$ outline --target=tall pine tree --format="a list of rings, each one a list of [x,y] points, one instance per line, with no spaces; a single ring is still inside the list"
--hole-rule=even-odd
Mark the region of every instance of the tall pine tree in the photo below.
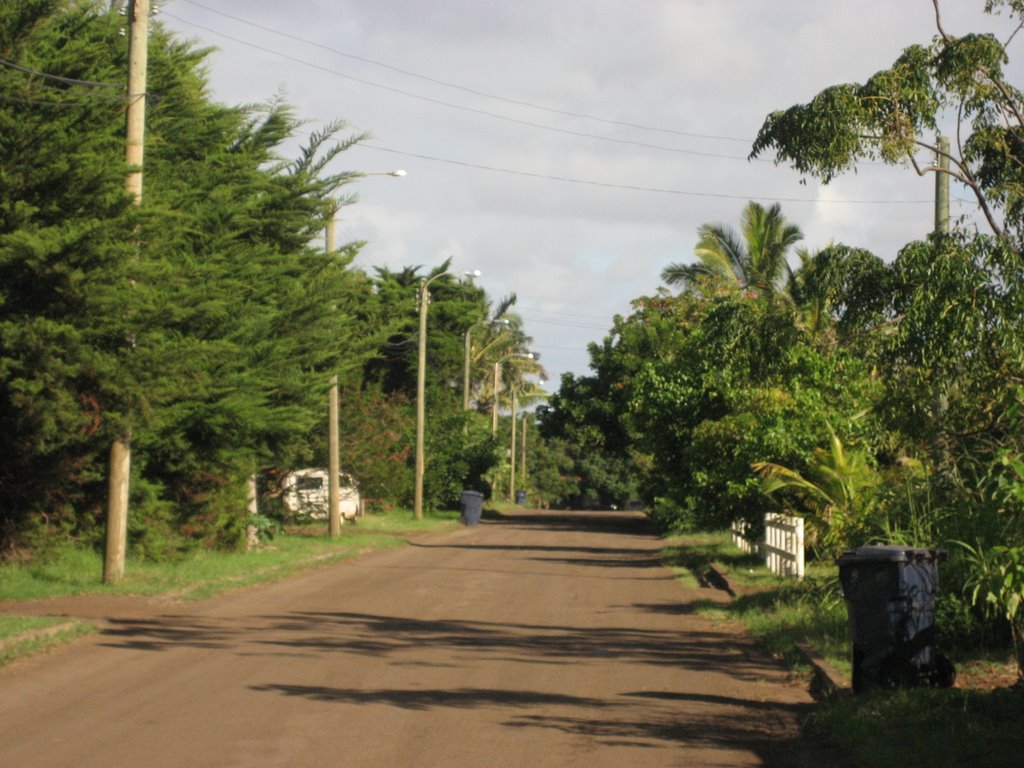
[[[28,0],[0,7],[0,341],[0,522],[6,543],[24,541],[30,532],[90,531],[104,504],[105,449],[115,432],[130,426],[134,439],[131,533],[136,544],[158,545],[154,531],[183,529],[211,541],[235,543],[245,515],[243,479],[258,466],[307,460],[324,421],[323,396],[331,372],[357,370],[375,343],[365,324],[365,303],[374,301],[369,280],[348,268],[358,244],[328,255],[316,243],[338,189],[356,174],[329,172],[328,164],[360,136],[338,137],[341,124],[311,135],[293,160],[281,154],[299,127],[286,106],[275,103],[261,109],[228,108],[211,102],[203,70],[206,52],[173,40],[156,25],[151,36],[144,206],[135,211],[123,190],[124,77],[128,44],[118,31],[124,20],[97,1]]]

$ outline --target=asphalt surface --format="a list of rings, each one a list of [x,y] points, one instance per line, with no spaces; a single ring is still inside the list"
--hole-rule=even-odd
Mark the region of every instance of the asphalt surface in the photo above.
[[[600,767],[822,765],[819,749],[800,736],[800,725],[813,706],[805,686],[794,682],[738,628],[708,621],[694,612],[700,601],[729,599],[714,589],[685,589],[659,561],[659,540],[645,533],[642,518],[628,513],[556,513],[523,510],[445,535],[417,539],[410,545],[309,572],[286,581],[189,603],[137,598],[85,598],[0,609],[91,617],[101,630],[49,654],[23,659],[0,670],[0,764],[3,768],[269,766],[441,767],[574,766]]]

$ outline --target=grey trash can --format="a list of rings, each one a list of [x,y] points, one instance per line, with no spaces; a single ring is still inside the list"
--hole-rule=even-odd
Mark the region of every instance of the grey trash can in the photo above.
[[[935,650],[934,601],[938,585],[939,563],[948,554],[943,550],[888,545],[863,547],[845,552],[837,559],[843,595],[847,604],[852,653],[852,683],[856,693],[873,686],[910,686],[927,684],[949,688],[955,680],[955,669],[949,660]]]
[[[524,490],[517,490],[515,494],[515,500],[517,504],[522,506],[527,503],[527,492]]]
[[[461,496],[460,502],[461,506],[461,519],[463,523],[468,526],[475,526],[480,522],[482,511],[484,494],[480,492],[471,490],[463,490]]]

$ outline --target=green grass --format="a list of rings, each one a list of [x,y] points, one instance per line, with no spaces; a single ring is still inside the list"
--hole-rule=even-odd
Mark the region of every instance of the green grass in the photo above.
[[[38,617],[0,616],[0,666],[8,663],[14,659],[41,652],[66,643],[93,630],[92,625],[86,622],[70,620],[65,617]],[[61,627],[59,631],[47,633],[46,628]]]
[[[345,528],[357,532],[370,531],[403,534],[453,530],[459,527],[460,511],[433,510],[426,511],[422,520],[416,520],[411,510],[398,509],[390,512],[369,514],[359,518],[354,526]]]
[[[0,616],[0,641],[6,640],[20,634],[35,630],[57,625],[67,620],[62,617],[38,616]]]
[[[32,599],[87,594],[148,595],[170,593],[188,599],[203,598],[225,590],[282,578],[303,569],[353,556],[369,550],[398,546],[404,542],[398,537],[382,534],[346,535],[334,541],[319,537],[282,535],[254,552],[222,552],[198,551],[180,559],[167,562],[127,561],[123,579],[113,586],[101,583],[103,567],[101,555],[94,551],[72,546],[65,547],[43,560],[26,565],[0,565],[0,599]]]
[[[233,589],[282,579],[299,572],[374,551],[403,546],[407,535],[436,531],[448,531],[458,527],[459,512],[427,512],[422,520],[415,520],[411,511],[401,509],[363,516],[354,524],[344,524],[340,538],[329,540],[325,521],[293,526],[253,552],[196,551],[173,561],[157,562],[128,559],[123,579],[116,585],[102,584],[103,561],[99,552],[70,544],[30,563],[0,565],[0,600],[28,600],[92,594],[117,595],[146,595],[171,594],[180,599],[201,599]],[[0,616],[0,664],[59,645],[93,630],[91,624],[53,617]],[[62,623],[69,626],[54,634],[36,632]]]
[[[196,551],[174,561],[154,562],[128,559],[123,579],[115,586],[101,583],[103,566],[101,555],[93,550],[69,545],[39,560],[25,564],[0,564],[0,599],[23,600],[86,594],[151,595],[171,593],[183,599],[201,599],[226,590],[281,579],[302,570],[348,558],[370,551],[402,546],[406,534],[450,530],[458,526],[458,513],[431,513],[418,522],[405,509],[388,513],[363,516],[355,525],[346,524],[337,540],[328,539],[326,522],[293,527],[253,552]]]
[[[1020,766],[1022,761],[1021,751],[1024,744],[1024,689],[1004,688],[988,691],[954,689],[920,689],[879,692],[826,704],[817,715],[813,727],[837,743],[861,765],[880,768],[892,766],[926,766],[930,768],[952,768],[962,766]]]
[[[881,691],[823,702],[808,725],[813,733],[841,747],[851,766],[885,767],[1008,766],[1020,765],[1024,735],[1024,689],[1003,687],[990,690],[958,688]],[[760,560],[742,554],[731,545],[728,533],[678,537],[668,540],[664,553],[668,564],[695,573],[705,572],[710,562],[727,576],[739,596],[725,605],[708,602],[702,613],[716,620],[739,621],[771,651],[798,672],[806,665],[796,648],[797,642],[809,645],[847,676],[850,670],[846,609],[838,591],[836,566],[810,564],[804,583],[780,579],[767,572]]]
[[[723,604],[708,601],[699,612],[712,619],[740,621],[769,650],[793,669],[805,668],[806,663],[796,644],[810,645],[839,670],[848,674],[850,670],[846,610],[839,591],[835,568],[811,563],[807,569],[807,577],[803,583],[778,577],[768,571],[761,558],[743,553],[732,544],[727,531],[686,535],[668,540],[663,556],[670,565],[691,574],[705,572],[712,563],[716,570],[724,574],[738,594],[731,603]],[[681,582],[692,585],[695,576]]]

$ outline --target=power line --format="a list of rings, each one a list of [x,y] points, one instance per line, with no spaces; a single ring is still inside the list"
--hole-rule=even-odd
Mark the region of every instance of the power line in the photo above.
[[[532,322],[543,324],[574,328],[597,330],[607,330],[607,326],[587,323],[577,323],[573,322],[544,319],[522,315],[523,319]]]
[[[558,351],[574,351],[587,352],[587,345],[573,345],[569,346],[551,345],[540,343],[536,343],[531,345],[539,349]]]
[[[87,106],[91,106],[97,103],[96,101],[66,100],[53,100],[29,99],[10,96],[4,94],[0,94],[0,103],[17,104],[32,106],[64,108],[69,108]]]
[[[672,153],[721,159],[726,159],[750,162],[746,156],[705,152],[605,136],[555,127],[511,117],[497,113],[437,99],[350,75],[331,68],[308,61],[274,49],[262,46],[165,12],[164,15],[189,26],[197,28],[244,46],[280,57],[293,62],[377,89],[422,101],[523,126],[571,136]],[[751,162],[773,162],[767,159],[756,158]]]
[[[577,319],[583,319],[606,320],[608,316],[602,315],[590,315],[574,313],[557,312],[557,311],[535,308],[523,307],[530,312],[537,312],[548,315],[554,315],[558,317],[565,317]]]
[[[233,42],[330,74],[371,87],[433,104],[488,117],[523,126],[572,136],[666,152],[693,156],[761,163],[775,162],[771,159],[691,150],[605,136],[551,126],[518,119],[497,113],[437,99],[350,75],[225,33],[207,26],[190,21],[165,11],[164,15],[189,26],[206,31]],[[718,139],[751,144],[751,140],[732,137],[693,133],[610,120],[587,114],[564,111],[486,93],[398,68],[388,64],[341,51],[288,33],[278,31],[205,6],[192,0],[184,0],[192,5],[265,31],[276,34],[353,59],[369,63],[407,75],[488,98],[555,113],[644,130],[667,133],[694,138]],[[884,164],[874,161],[865,161],[864,165]],[[804,202],[798,199],[790,202]]]
[[[188,4],[257,29],[283,37],[351,59],[383,68],[410,77],[470,94],[514,105],[565,116],[590,120],[616,126],[693,138],[710,139],[752,144],[753,140],[734,137],[687,132],[680,130],[611,119],[585,113],[560,109],[482,91],[466,86],[408,70],[376,60],[343,51],[287,32],[262,25],[191,0],[183,0]]]
[[[123,90],[124,86],[120,84],[107,83],[94,81],[84,80],[60,76],[35,70],[4,59],[0,59],[0,65],[19,72],[39,77],[56,82],[71,85],[101,88],[110,88]]]
[[[597,181],[511,169],[397,150],[380,145],[364,143],[359,145],[366,148],[406,157],[493,172],[530,178],[536,178],[589,186],[692,197],[747,200],[756,199],[776,202],[795,203],[817,203],[873,205],[934,204],[933,199],[909,200],[835,200],[811,198],[791,198],[768,195],[743,195],[723,193],[701,192]]]

